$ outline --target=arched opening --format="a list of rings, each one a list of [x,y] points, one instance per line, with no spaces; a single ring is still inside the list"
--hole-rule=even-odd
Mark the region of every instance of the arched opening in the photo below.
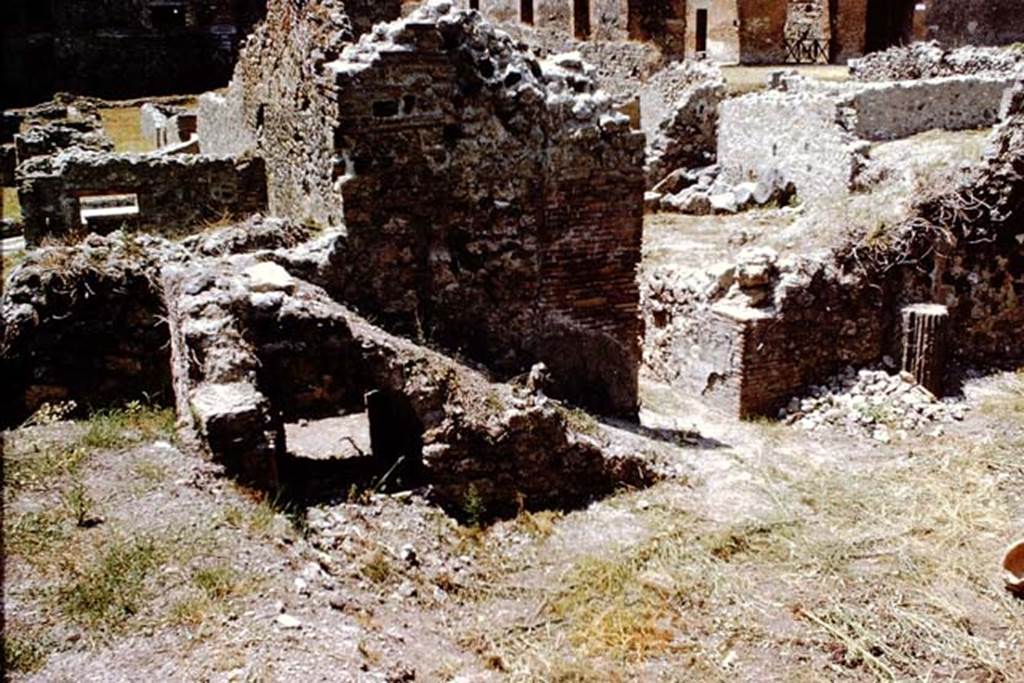
[[[883,50],[893,46],[909,43],[912,39],[913,27],[914,0],[869,0],[867,8],[867,19],[865,39],[865,51],[870,52]]]

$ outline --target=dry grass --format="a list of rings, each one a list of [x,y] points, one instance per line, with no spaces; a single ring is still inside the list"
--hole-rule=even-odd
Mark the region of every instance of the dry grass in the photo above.
[[[147,406],[138,401],[132,401],[122,408],[100,411],[92,415],[87,422],[87,430],[81,441],[82,446],[93,449],[119,449],[160,438],[173,439],[177,417],[173,408]]]
[[[16,188],[10,187],[1,187],[0,191],[2,191],[2,209],[0,209],[0,218],[21,219],[21,209]]]
[[[739,95],[765,89],[770,74],[781,69],[794,69],[803,76],[826,81],[846,81],[849,77],[849,72],[847,66],[835,65],[779,65],[775,66],[726,66],[721,68],[730,94]]]
[[[135,153],[142,153],[155,150],[154,146],[142,135],[141,128],[140,107],[125,107],[123,108],[106,108],[100,110],[104,130],[114,143],[116,152]]]
[[[72,621],[90,630],[103,633],[124,630],[127,618],[139,613],[152,596],[151,578],[170,555],[170,548],[148,537],[112,541],[102,554],[82,562],[68,558],[69,570],[57,592],[58,602],[64,615]]]
[[[1017,494],[1024,483],[1024,434],[1019,417],[1024,410],[1024,392],[994,400],[986,412],[1014,428],[924,444],[912,454],[867,467],[857,466],[855,452],[843,469],[806,462],[794,467],[748,466],[751,478],[766,490],[780,491],[775,510],[759,519],[724,526],[681,506],[653,508],[642,514],[651,534],[621,552],[585,556],[574,562],[550,591],[523,592],[541,605],[536,620],[487,636],[482,651],[501,662],[514,680],[549,680],[563,669],[568,680],[595,680],[575,671],[575,663],[585,662],[584,670],[604,671],[603,680],[658,679],[653,673],[667,666],[677,678],[696,680],[754,680],[770,670],[775,678],[786,680],[854,679],[859,680],[1015,680],[1024,663],[1024,609],[1003,589],[998,565],[1003,547],[1021,532],[1016,522],[1024,509]]]

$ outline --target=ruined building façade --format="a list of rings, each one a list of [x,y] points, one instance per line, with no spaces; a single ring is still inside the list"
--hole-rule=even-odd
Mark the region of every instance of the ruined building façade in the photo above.
[[[705,56],[713,61],[756,64],[795,61],[842,62],[865,53],[916,40],[936,40],[953,45],[968,44],[1006,44],[1024,40],[1024,12],[1020,0],[756,0],[458,0],[462,6],[480,10],[486,17],[499,22],[522,22],[539,30],[567,34],[579,39],[612,40],[652,40],[671,56]]]

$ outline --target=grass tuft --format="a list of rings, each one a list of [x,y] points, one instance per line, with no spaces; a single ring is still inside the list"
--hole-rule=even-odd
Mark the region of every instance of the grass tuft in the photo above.
[[[25,558],[31,561],[39,560],[45,557],[66,538],[67,534],[60,514],[51,510],[29,511],[11,519],[11,515],[5,515],[4,522],[4,549],[8,556],[16,556]]]
[[[148,598],[148,580],[164,560],[164,549],[150,538],[140,538],[128,541],[113,541],[101,555],[82,568],[72,567],[71,576],[58,588],[58,603],[66,616],[80,625],[101,632],[123,630],[125,620],[139,613]]]
[[[376,584],[383,584],[387,582],[395,576],[397,571],[390,557],[380,548],[369,553],[362,559],[360,570],[360,574],[370,581]]]
[[[66,476],[73,476],[77,474],[88,457],[87,451],[79,445],[64,445],[48,444],[32,452],[16,453],[8,452],[5,456],[3,472],[4,486],[8,492],[15,493],[26,490],[40,490],[50,488],[55,479]]]
[[[13,633],[9,630],[4,638],[4,670],[10,673],[20,673],[27,674],[35,672],[42,668],[48,656],[48,646],[38,638],[32,638]]]
[[[219,565],[201,569],[195,572],[192,578],[193,584],[205,594],[210,600],[223,600],[239,593],[243,589],[244,580],[232,567],[225,565]]]
[[[90,448],[109,450],[120,449],[159,438],[173,438],[177,416],[172,408],[148,407],[134,400],[122,408],[100,411],[92,415],[87,422],[87,431],[82,440],[83,445]]]
[[[576,408],[569,410],[565,410],[563,414],[567,427],[576,432],[582,434],[595,437],[599,435],[600,431],[600,426],[598,422],[592,415],[581,409]]]
[[[2,212],[0,212],[0,218],[5,218],[17,220],[21,218],[21,209],[18,196],[17,189],[13,187],[2,187]]]

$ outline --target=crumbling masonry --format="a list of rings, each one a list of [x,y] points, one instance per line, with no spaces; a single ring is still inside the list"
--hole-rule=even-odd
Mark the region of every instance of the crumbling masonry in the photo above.
[[[636,268],[640,258],[644,141],[571,58],[539,63],[474,13],[451,12],[443,2],[429,5],[402,21],[380,26],[358,43],[339,51],[344,28],[315,12],[298,17],[289,3],[272,4],[269,19],[246,51],[227,97],[203,100],[199,126],[205,151],[238,151],[246,142],[267,159],[271,213],[347,227],[346,254],[327,291],[373,316],[391,330],[428,339],[465,354],[508,376],[523,372],[539,360],[553,372],[555,394],[610,414],[635,415],[640,332]],[[323,60],[301,67],[314,70],[308,78],[296,78],[288,54],[313,36]],[[267,79],[266,61],[284,53],[280,67]]]

